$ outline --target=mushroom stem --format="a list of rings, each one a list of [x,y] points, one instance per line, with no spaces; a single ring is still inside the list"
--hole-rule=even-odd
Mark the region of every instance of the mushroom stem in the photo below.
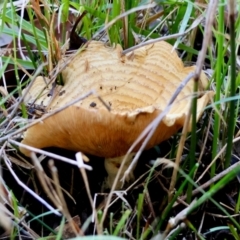
[[[118,172],[125,155],[124,155],[120,157],[110,158],[105,158],[105,163],[104,163],[106,171],[107,171],[108,175],[106,179],[105,180],[103,187],[104,189],[111,188],[114,182],[116,176]],[[135,153],[130,153],[127,158],[125,163],[120,174],[120,176],[116,186],[116,189],[121,189],[122,186],[122,182],[120,181],[122,178],[125,172],[131,163],[133,158],[135,155]],[[131,172],[126,180],[128,182],[132,181],[134,180],[134,176],[133,172]]]

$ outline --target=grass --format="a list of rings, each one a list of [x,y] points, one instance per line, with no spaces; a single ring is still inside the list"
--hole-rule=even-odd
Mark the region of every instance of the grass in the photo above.
[[[239,3],[234,7],[234,0],[220,1],[217,6],[202,1],[196,2],[168,0],[155,2],[135,0],[131,1],[123,0],[63,1],[53,4],[51,0],[40,3],[33,1],[22,7],[20,2],[1,1],[0,24],[0,34],[7,34],[13,37],[12,43],[8,47],[12,52],[1,56],[0,123],[1,188],[0,217],[1,232],[11,239],[23,236],[33,239],[51,239],[50,232],[56,235],[55,239],[67,238],[66,233],[77,239],[150,239],[155,236],[161,239],[178,239],[187,238],[212,239],[217,236],[228,239],[239,239],[240,233],[239,215],[240,197],[238,178],[240,170],[238,161],[240,152],[234,142],[239,140],[239,64],[237,58],[239,43],[240,15],[235,12],[239,10]],[[94,194],[101,191],[98,182],[105,178],[98,169],[103,168],[99,159],[94,163],[94,158],[90,157],[94,173],[80,171],[69,159],[75,159],[73,153],[57,149],[58,156],[40,150],[42,161],[40,165],[36,156],[33,164],[24,165],[24,157],[19,153],[17,144],[21,139],[21,128],[26,126],[26,121],[31,118],[31,111],[22,101],[22,90],[40,73],[53,79],[57,77],[61,83],[61,74],[57,67],[59,62],[67,55],[66,38],[76,19],[75,14],[84,14],[78,25],[74,41],[79,41],[79,37],[107,42],[111,45],[118,43],[126,50],[150,39],[162,40],[166,36],[168,42],[177,48],[184,63],[197,66],[194,91],[197,92],[199,70],[203,69],[209,73],[209,88],[215,91],[213,102],[206,109],[200,121],[196,124],[197,98],[193,97],[191,110],[188,115],[192,117],[192,133],[188,134],[186,124],[181,133],[141,155],[136,172],[137,182],[122,191],[101,195],[92,201]],[[78,214],[82,220],[80,226],[71,218]],[[48,159],[63,159],[69,163],[57,161],[47,164]],[[58,24],[61,24],[61,32],[57,33]],[[56,226],[60,226],[59,231],[53,231]],[[95,221],[91,222],[92,213]],[[25,60],[23,54],[29,56]],[[207,5],[211,11],[206,11]],[[200,21],[203,16],[206,21]],[[70,230],[65,230],[68,225]]]

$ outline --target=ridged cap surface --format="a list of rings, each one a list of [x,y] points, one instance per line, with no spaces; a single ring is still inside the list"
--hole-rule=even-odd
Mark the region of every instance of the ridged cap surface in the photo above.
[[[172,46],[165,42],[160,42],[143,47],[127,55],[122,55],[122,49],[118,44],[114,47],[107,47],[101,42],[92,41],[87,47],[75,57],[62,73],[64,85],[55,87],[53,96],[48,96],[52,86],[46,86],[46,81],[41,77],[37,78],[26,97],[25,102],[29,104],[34,102],[36,106],[44,107],[46,111],[50,113],[92,90],[97,93],[86,98],[28,129],[24,134],[23,143],[39,148],[54,146],[82,152],[108,158],[124,155],[132,144],[140,134],[164,109],[173,94],[189,73],[194,71],[196,67],[185,67],[175,51],[172,51]],[[183,126],[187,111],[191,100],[193,88],[193,80],[191,80],[181,92],[170,110],[158,127],[147,146],[149,148],[169,138]],[[210,91],[206,91],[198,101],[198,119],[214,93]],[[199,90],[203,91],[207,83],[206,75],[202,72]],[[111,108],[110,112],[98,97],[98,96]],[[24,154],[30,155],[26,149],[20,148]],[[134,151],[139,150],[139,144]]]

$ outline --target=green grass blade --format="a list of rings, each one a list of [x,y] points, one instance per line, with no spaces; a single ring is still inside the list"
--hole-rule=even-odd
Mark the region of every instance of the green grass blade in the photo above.
[[[216,34],[217,43],[218,49],[218,55],[216,69],[216,86],[215,101],[219,101],[220,100],[221,88],[223,80],[222,70],[223,66],[223,51],[224,47],[223,45],[224,35],[223,37],[224,29],[224,0],[221,0],[219,7],[219,15],[218,30],[218,34]],[[212,155],[212,159],[214,159],[217,153],[219,145],[219,139],[220,119],[219,113],[220,107],[220,105],[215,105],[215,106],[218,111],[215,111],[214,118],[214,134],[213,138]],[[215,176],[216,163],[214,163],[211,168],[211,177]]]
[[[193,169],[194,166],[196,161],[196,156],[195,156],[197,140],[196,126],[197,118],[197,99],[198,83],[198,79],[194,79],[194,87],[193,92],[195,95],[192,100],[192,115],[191,113],[192,120],[191,139],[190,154],[189,152],[190,158],[190,169]],[[192,198],[192,192],[193,186],[190,182],[188,185],[187,194],[187,202],[190,203]]]
[[[235,11],[232,15],[231,12],[229,16],[230,32],[230,41],[231,57],[230,55],[231,63],[231,81],[230,96],[234,96],[236,93],[236,48],[235,27]],[[229,167],[232,151],[232,142],[234,134],[235,124],[236,119],[235,118],[235,101],[231,101],[229,104],[229,112],[227,122],[228,122],[227,137],[227,146],[225,158],[225,168]]]
[[[126,210],[123,214],[115,229],[113,233],[114,236],[117,236],[121,230],[122,229],[125,227],[125,223],[131,213],[131,212],[130,210]]]
[[[139,238],[140,234],[140,224],[141,218],[143,207],[144,198],[144,194],[139,194],[138,198],[137,207],[137,239],[141,239]]]

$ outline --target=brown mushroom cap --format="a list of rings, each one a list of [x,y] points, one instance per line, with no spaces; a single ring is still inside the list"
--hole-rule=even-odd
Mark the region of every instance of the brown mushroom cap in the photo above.
[[[102,42],[92,41],[85,50],[79,53],[63,71],[64,86],[56,86],[55,91],[55,97],[48,96],[51,86],[46,87],[46,83],[42,77],[38,77],[25,98],[26,103],[34,103],[46,107],[47,112],[51,112],[67,104],[78,97],[85,94],[91,90],[95,91],[111,109],[109,112],[96,95],[92,95],[31,127],[25,132],[22,143],[39,148],[54,146],[91,154],[103,157],[110,158],[124,155],[143,130],[163,111],[172,95],[189,73],[194,71],[195,67],[184,67],[182,61],[172,49],[171,45],[165,42],[160,42],[143,47],[127,55],[122,55],[122,48],[118,45],[114,48],[105,46]],[[191,80],[180,93],[171,109],[160,124],[146,147],[150,148],[169,138],[183,126],[191,99],[193,88],[193,81]],[[209,91],[203,94],[198,100],[198,119],[214,93]],[[208,82],[203,72],[201,78],[201,83],[205,86]],[[29,155],[28,149],[20,148],[24,154]],[[134,150],[138,150],[140,143]],[[201,85],[199,90],[204,90]],[[40,93],[40,97],[36,100]]]

